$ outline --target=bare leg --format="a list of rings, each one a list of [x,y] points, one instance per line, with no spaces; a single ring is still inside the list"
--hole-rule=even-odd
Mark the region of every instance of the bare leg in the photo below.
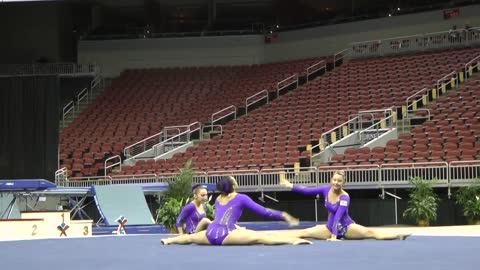
[[[223,241],[222,245],[253,245],[257,244],[272,245],[291,244],[295,245],[304,244],[312,244],[311,242],[300,238],[289,237],[287,236],[271,235],[260,233],[251,230],[243,229],[236,229],[231,231],[229,235]]]
[[[170,238],[161,239],[161,243],[165,245],[174,244],[186,245],[191,244],[205,245],[209,245],[210,244],[206,237],[206,231],[200,231],[202,232],[192,234],[188,234],[180,235],[176,237]]]
[[[331,233],[326,226],[327,225],[318,225],[313,227],[301,230],[288,230],[276,232],[271,232],[267,234],[272,235],[299,238],[312,238],[320,240],[325,240],[331,237]]]
[[[388,240],[405,240],[411,234],[392,234],[382,233],[368,228],[358,224],[352,224],[348,226],[348,228],[347,232],[345,236],[346,239],[357,240],[365,239]]]
[[[211,222],[212,221],[207,218],[203,218],[198,224],[195,230],[195,233],[206,230],[208,226]]]

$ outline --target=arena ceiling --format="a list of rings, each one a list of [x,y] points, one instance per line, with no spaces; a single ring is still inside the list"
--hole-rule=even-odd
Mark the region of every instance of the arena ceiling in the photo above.
[[[52,2],[68,2],[75,6],[73,10],[74,24],[81,28],[83,18],[91,18],[93,9],[95,14],[101,18],[100,23],[104,26],[110,27],[114,26],[122,27],[129,26],[142,27],[148,25],[153,27],[155,32],[180,32],[214,30],[245,29],[257,23],[265,25],[266,29],[279,25],[282,28],[313,24],[329,24],[364,19],[422,11],[448,7],[457,4],[474,4],[480,0],[45,0]]]

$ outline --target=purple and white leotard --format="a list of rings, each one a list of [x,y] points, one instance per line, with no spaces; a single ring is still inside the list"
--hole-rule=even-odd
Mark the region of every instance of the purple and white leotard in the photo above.
[[[349,215],[348,213],[348,209],[350,202],[349,196],[345,195],[341,195],[339,199],[336,203],[330,203],[328,200],[328,193],[331,187],[329,186],[324,186],[312,188],[308,188],[295,185],[293,185],[292,191],[306,195],[322,195],[325,199],[325,206],[328,212],[328,216],[327,227],[333,235],[335,235],[339,238],[343,238],[347,232],[349,224],[355,223]]]
[[[185,231],[185,233],[190,234],[195,233],[196,228],[198,224],[202,219],[206,217],[206,208],[207,207],[203,206],[204,210],[204,213],[199,213],[196,208],[194,204],[195,203],[190,203],[186,205],[185,205],[182,210],[178,216],[176,220],[176,224],[177,228],[182,227],[184,222],[186,226]]]
[[[206,236],[209,242],[213,245],[222,245],[223,240],[225,239],[230,232],[236,229],[236,223],[241,216],[244,209],[248,209],[260,216],[275,220],[283,220],[282,212],[266,208],[256,203],[249,197],[246,194],[238,194],[226,204],[222,206],[216,199],[215,206],[216,212],[214,221],[207,227]]]

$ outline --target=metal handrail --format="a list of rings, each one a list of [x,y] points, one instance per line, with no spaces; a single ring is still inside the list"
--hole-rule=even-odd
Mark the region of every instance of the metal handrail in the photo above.
[[[188,138],[190,134],[191,133],[190,130],[186,130],[182,132],[165,140],[164,140],[159,143],[152,146],[151,148],[154,149],[154,158],[157,158],[157,148],[166,144],[169,143],[173,142],[175,139],[179,139],[182,136],[186,134]],[[187,141],[189,141],[189,140],[187,137]],[[164,154],[163,152],[162,154]]]
[[[104,175],[106,178],[107,174],[107,169],[111,168],[118,165],[120,166],[120,170],[121,172],[122,165],[122,161],[120,156],[118,155],[116,155],[106,159],[104,162]],[[107,167],[107,162],[114,159],[118,159],[119,161],[108,166]]]
[[[94,78],[95,79],[91,81],[90,85],[90,89],[93,91],[94,88],[101,82],[102,78],[101,76],[97,76]]]
[[[347,126],[353,122],[358,122],[361,124],[363,124],[361,114],[367,114],[367,113],[371,115],[371,122],[370,126],[361,131],[364,131],[370,129],[376,125],[380,125],[380,123],[374,123],[374,114],[372,113],[379,112],[383,112],[385,117],[382,121],[385,121],[389,119],[393,119],[393,113],[394,107],[389,107],[391,108],[380,110],[371,110],[359,111],[357,115],[346,122],[339,125],[323,133],[322,133],[321,137],[324,143],[319,143],[315,145],[311,148],[310,160],[312,160],[323,153],[323,151],[319,151],[318,153],[313,154],[314,150],[319,149],[321,145],[325,146],[325,150],[331,145],[328,141],[327,136],[334,132],[341,129],[345,126]],[[360,139],[363,133],[359,133]],[[386,112],[390,112],[389,114]]]
[[[473,179],[477,179],[477,182],[480,177],[480,160],[466,160],[462,161],[452,161],[449,163],[448,170],[449,194],[448,195],[450,199],[451,194],[450,189],[451,187],[460,186],[468,184]],[[478,182],[475,183],[478,184]]]
[[[323,138],[327,135],[333,132],[338,129],[340,129],[344,126],[349,124],[352,122],[358,121],[360,119],[357,117],[355,117],[342,124],[335,127],[323,133],[322,133],[320,137]],[[319,148],[320,148],[321,143],[315,145],[311,147],[312,153],[313,153],[313,150]],[[321,154],[322,152],[320,151],[319,153],[313,154],[311,154],[311,160]],[[324,143],[328,143],[325,141],[324,139]]]
[[[455,82],[456,80],[457,81],[457,74],[456,71],[452,71],[452,72],[447,74],[437,81],[436,87],[437,91],[441,88],[440,86],[440,82],[444,82],[446,79],[450,79],[455,78]],[[457,86],[457,82],[456,83]]]
[[[416,34],[414,35],[402,36],[390,38],[382,39],[382,41],[390,41],[400,39],[406,39],[413,38],[422,37],[425,35],[420,34]],[[432,34],[439,34],[437,33],[429,33]],[[438,32],[441,33],[443,32]]]
[[[399,37],[396,37],[385,39],[364,41],[349,43],[348,48],[352,57],[358,57],[381,56],[388,54],[396,54],[405,52],[420,51],[424,51],[427,49],[432,49],[456,47],[463,46],[463,47],[470,46],[474,43],[476,44],[480,42],[480,37],[478,34],[479,27],[471,28],[469,31],[461,29],[454,31],[451,30],[438,32]]]
[[[42,64],[38,63],[36,64],[20,64],[0,65],[0,73],[2,76],[7,75],[23,76],[34,75],[65,75],[88,74],[96,74],[96,68],[91,68],[92,64],[63,63],[48,63]]]
[[[359,165],[327,166],[293,168],[284,168],[272,169],[232,171],[227,170],[223,171],[210,171],[209,173],[202,171],[195,171],[194,180],[206,182],[213,182],[217,177],[230,175],[246,177],[247,181],[256,177],[262,181],[262,179],[276,173],[287,172],[287,173],[306,172],[314,173],[315,181],[310,183],[327,184],[327,174],[332,173],[336,170],[344,170],[347,174],[362,175],[363,181],[347,180],[347,187],[366,188],[370,188],[375,187],[381,189],[391,186],[395,187],[401,185],[408,187],[410,186],[408,182],[409,177],[417,175],[430,175],[428,179],[438,177],[430,170],[440,170],[443,186],[447,184],[450,191],[452,176],[449,169],[466,167],[471,172],[471,168],[476,169],[471,175],[478,175],[477,167],[480,167],[480,160],[474,160],[470,161],[434,162],[386,164],[376,165],[377,164]],[[64,181],[59,181],[57,186],[68,185],[71,187],[87,187],[100,184],[127,183],[129,178],[134,178],[136,184],[156,182],[165,182],[164,179],[168,178],[170,179],[179,174],[171,173],[166,174],[124,175],[93,177],[71,177],[68,182]],[[261,181],[258,186],[253,185],[242,186],[243,181],[239,181],[239,190],[261,191],[267,188],[280,191],[284,189],[279,186],[275,187],[270,184],[264,185]],[[467,176],[462,176],[455,179],[458,184],[463,184],[472,179]],[[384,179],[393,173],[400,176],[399,180]],[[376,180],[369,180],[373,176]],[[207,177],[212,175],[212,180]]]
[[[428,94],[429,89],[425,88],[421,89],[423,90],[420,90],[408,97],[407,96],[406,102],[408,105],[409,100],[414,97],[423,92],[426,92],[427,96]],[[424,95],[426,94],[422,95],[422,98]]]
[[[268,189],[272,189],[272,187],[278,186],[279,182],[278,177],[282,174],[294,184],[299,184],[313,186],[311,185],[318,186],[318,171],[316,167],[302,167],[298,168],[269,168],[260,170],[259,176],[260,176],[260,190]]]
[[[373,112],[362,111],[364,112],[360,112],[357,114],[359,119],[360,127],[361,129],[366,121],[368,123],[369,121],[371,126],[372,125],[374,124],[375,117]],[[370,120],[364,116],[368,116],[367,115],[371,116],[369,118]]]
[[[277,83],[277,87],[278,89],[279,85],[283,83],[284,82],[288,81],[290,79],[295,78],[299,75],[297,74],[295,74]]]
[[[77,104],[79,104],[85,97],[87,100],[87,104],[89,101],[89,95],[88,90],[89,89],[85,88],[79,93],[78,93],[76,97],[77,99]],[[77,113],[81,112],[80,111],[80,106],[78,106],[78,108],[76,109],[78,109]]]
[[[448,34],[450,32],[448,31],[439,31],[441,32],[437,32],[422,34],[418,34],[405,36],[395,37],[383,39],[378,39],[363,41],[353,42],[349,44],[351,45],[357,45],[367,43],[382,43],[382,41],[390,41],[399,39],[418,38],[424,37],[428,35]]]
[[[419,162],[415,163],[395,163],[397,164],[389,163],[380,165],[380,170],[382,185],[382,187],[391,186],[397,187],[401,186],[410,187],[410,179],[413,177],[420,177],[426,180],[432,180],[436,179],[436,186],[443,186],[448,187],[450,194],[448,171],[449,166],[447,162]]]
[[[158,133],[157,133],[142,140],[127,146],[127,147],[124,148],[124,154],[126,157],[129,156],[128,150],[147,141],[148,140],[152,139],[156,137],[162,137],[163,139],[163,131],[162,131]],[[146,149],[144,146],[144,151],[146,151]]]
[[[190,134],[191,133],[201,129],[201,128],[201,123],[197,122],[195,122],[188,125],[169,126],[165,127],[162,131],[155,134],[125,147],[123,151],[125,156],[126,157],[130,158],[134,158],[139,155],[146,151],[147,151],[147,145],[146,145],[148,140],[149,142],[151,139],[158,138],[158,143],[154,144],[153,146],[149,147],[148,148],[152,148],[164,141],[169,139],[170,138],[168,132],[168,131],[173,130],[177,131],[178,132],[174,135],[172,137],[176,136],[181,133],[181,129],[191,130]],[[132,155],[129,153],[130,149],[143,144],[143,149],[140,153]],[[197,128],[193,130],[192,131],[190,127],[195,125],[199,125],[200,127]]]
[[[55,175],[54,180],[55,178],[55,184],[58,185],[59,185],[60,182],[68,182],[68,169],[65,167],[63,167],[55,171]]]
[[[55,176],[60,175],[66,172],[67,171],[68,171],[67,167],[63,167],[55,171]]]
[[[246,114],[248,114],[248,108],[249,106],[254,104],[263,99],[266,98],[266,101],[268,105],[269,99],[269,95],[267,90],[262,90],[251,96],[246,98],[246,102],[245,100],[246,105],[245,110],[246,108]],[[263,95],[252,102],[249,103],[249,99],[250,100],[256,97],[261,94],[265,94]]]
[[[296,168],[267,168],[260,170],[260,172],[291,172],[297,170]],[[317,167],[311,166],[309,167],[301,167],[297,169],[300,170],[312,170],[316,171],[317,169]]]
[[[420,111],[426,111],[427,113],[427,120],[430,120],[431,118],[431,114],[429,109],[421,108],[416,110],[417,112]],[[421,116],[420,117],[416,117],[408,118],[409,119],[417,118],[416,119],[422,118],[426,118]]]
[[[310,75],[322,69],[322,68],[326,70],[326,64],[324,60],[322,60],[308,67],[307,68],[306,79],[308,83],[309,80],[309,75]],[[323,62],[323,66],[320,66],[322,67],[315,69],[317,70],[312,71],[310,70],[322,64]]]
[[[134,179],[145,177],[157,177],[160,175],[152,173],[147,173],[149,174],[135,174],[127,175],[129,174],[123,175],[113,175],[109,177],[112,179],[122,179],[132,177]]]
[[[191,124],[184,125],[170,126],[164,127],[163,131],[164,130],[168,130],[173,129],[180,130],[182,128],[187,128],[191,125],[195,123],[193,123]],[[194,122],[197,123],[199,122]]]
[[[409,113],[415,111],[425,111],[427,112],[428,120],[430,120],[430,118],[431,114],[429,109],[422,108],[413,110],[410,109],[414,106],[414,102],[416,103],[422,100],[426,95],[428,99],[429,92],[429,88],[423,88],[422,90],[418,91],[406,99],[406,109],[404,113],[402,115],[402,119],[413,119],[409,117]],[[402,133],[405,129],[405,121],[402,121]],[[415,99],[411,103],[411,99],[412,99],[420,94],[421,94],[420,98]],[[426,92],[423,94],[422,95],[423,92]]]
[[[361,110],[357,113],[361,114],[368,113],[382,112],[386,113],[384,112],[390,111],[390,112],[394,109],[393,105],[392,107],[384,109],[377,109],[365,110]]]
[[[203,126],[202,129],[202,133],[204,133],[206,128],[210,128],[210,130],[212,130],[217,127],[221,128],[220,129],[220,134],[223,134],[223,126],[221,125],[211,125],[207,126]]]
[[[373,120],[374,118],[374,113],[382,112],[385,118],[386,117],[391,116],[396,109],[395,105],[385,109],[380,109],[362,110],[357,113],[360,114],[370,114],[372,118]]]
[[[206,175],[213,176],[224,175],[226,174],[234,176],[234,175],[238,175],[244,173],[259,173],[260,171],[261,170],[253,169],[246,169],[242,170],[234,170],[230,171],[226,170],[221,171],[205,171]]]
[[[110,178],[111,180],[111,176],[88,176],[90,177],[86,176],[88,177],[72,177],[69,179],[73,182],[77,182],[94,181],[103,180],[107,178]]]
[[[378,179],[370,182],[370,183],[379,188],[382,186],[380,168],[379,164],[361,164],[357,165],[353,165],[331,166],[317,166],[318,173],[318,177],[319,185],[329,183],[330,179],[334,172],[339,171],[339,170],[344,171],[346,180],[345,184],[346,188],[356,187],[360,186],[366,183],[359,183],[354,179],[350,179],[348,173],[363,172],[371,173],[376,171],[375,176]],[[324,177],[321,175],[324,174]]]
[[[324,132],[325,133],[322,133],[321,137],[324,137],[322,136],[327,135],[335,131],[335,130],[340,128],[346,124],[347,124],[354,121],[359,120],[357,116],[356,118],[353,118],[344,123],[342,123],[342,124],[335,127],[329,130]]]
[[[172,127],[167,127],[163,128],[163,136],[160,142],[168,139],[181,133],[182,132],[180,126],[170,126]],[[170,132],[168,131],[177,131],[173,133],[173,135],[168,133]],[[186,126],[181,126],[182,128]]]
[[[299,82],[298,74],[295,74],[277,83],[277,99],[280,95],[280,91],[285,88],[295,83],[296,83],[296,87],[298,88]],[[282,87],[280,87],[281,84],[291,79],[293,79],[295,78],[297,79],[293,81],[288,84],[287,84]]]
[[[472,165],[472,163],[478,163],[480,166],[480,160],[463,160],[461,161],[452,161],[449,163],[449,167],[456,166],[461,166],[465,164],[470,165]]]
[[[187,126],[189,131],[190,131],[190,133],[194,132],[201,129],[202,128],[202,124],[200,122],[196,121],[197,122],[194,122],[190,124]],[[191,127],[194,126],[196,125],[199,127],[193,128]]]
[[[65,126],[65,115],[70,111],[69,109],[66,113],[65,111],[66,107],[70,105],[72,105],[73,112],[73,116],[75,116],[75,107],[77,107],[77,113],[80,113],[80,102],[85,98],[87,98],[87,103],[91,102],[90,101],[90,97],[93,95],[93,91],[96,86],[102,81],[102,76],[98,75],[90,82],[90,86],[91,87],[82,89],[76,96],[76,99],[71,101],[63,108],[62,125],[63,129]],[[93,66],[93,70],[96,71],[95,66]],[[91,65],[90,67],[89,65],[89,71],[90,69]],[[77,104],[77,106],[74,105]]]
[[[378,123],[375,123],[369,127],[366,128],[359,132],[359,139],[362,143],[363,141],[363,137],[366,135],[363,135],[367,132],[374,130],[378,132],[381,128],[381,122],[376,122]],[[390,116],[383,119],[381,120],[386,122],[387,119],[393,119],[393,115],[390,115]]]
[[[343,59],[344,58],[348,55],[349,51],[349,49],[345,49],[339,52],[334,54],[333,59],[333,69],[337,68],[336,67],[336,64],[337,60]],[[343,56],[337,59],[338,54]]]
[[[218,121],[224,118],[233,114],[234,114],[234,119],[236,119],[237,115],[237,108],[233,105],[231,105],[221,110],[216,112],[211,115],[211,127],[217,121]],[[235,110],[227,114],[222,116],[222,117],[216,119],[214,118],[215,116],[220,114],[228,110],[230,109],[234,109]]]
[[[464,65],[464,75],[465,79],[468,79],[467,73],[468,74],[469,65],[473,64],[476,60],[478,62],[475,65],[471,66],[472,69],[478,66],[480,62],[479,59],[480,59],[480,55],[478,55],[478,56],[474,58],[468,62]]]
[[[62,126],[64,129],[65,125],[65,118],[68,113],[72,111],[72,112],[75,116],[75,105],[73,101],[68,102],[63,108],[62,119]]]
[[[427,167],[433,167],[433,165],[445,165],[445,167],[448,167],[448,163],[446,162],[439,161],[435,162],[426,162],[406,163],[390,163],[380,164],[380,168],[386,168],[390,167],[399,168],[409,167],[413,168],[424,167],[427,165],[431,165]]]

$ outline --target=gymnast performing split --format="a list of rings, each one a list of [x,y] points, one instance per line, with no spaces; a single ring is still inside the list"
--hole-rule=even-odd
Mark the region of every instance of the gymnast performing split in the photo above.
[[[181,211],[176,220],[176,226],[179,234],[182,235],[185,233],[187,234],[191,234],[205,230],[211,222],[206,216],[206,209],[205,205],[208,201],[208,195],[206,187],[201,185],[194,185],[192,188],[192,193],[193,201],[183,207]],[[183,230],[185,225],[185,231]]]
[[[299,225],[299,220],[287,213],[265,208],[259,205],[246,195],[235,192],[238,185],[233,177],[224,177],[217,183],[216,188],[220,193],[215,202],[216,213],[215,218],[211,224],[209,224],[206,231],[202,231],[192,234],[186,234],[171,238],[161,239],[161,243],[165,245],[174,244],[188,244],[211,245],[252,245],[256,244],[271,245],[291,244],[295,245],[302,244],[312,244],[307,240],[295,237],[285,236],[269,235],[246,229],[238,229],[235,224],[241,216],[243,209],[248,209],[263,217],[275,220],[285,220],[290,226]]]
[[[279,232],[277,235],[283,235],[302,238],[310,238],[333,241],[337,241],[341,239],[354,240],[368,239],[385,240],[393,240],[397,239],[402,240],[406,239],[411,234],[385,234],[368,228],[355,223],[349,215],[348,210],[350,203],[350,199],[348,193],[343,190],[343,186],[345,182],[345,173],[342,171],[335,171],[331,179],[330,185],[310,188],[294,185],[286,179],[284,174],[279,174],[280,185],[298,193],[305,195],[321,195],[325,200],[325,206],[328,212],[328,220],[326,225],[319,225],[306,229],[294,231]]]

